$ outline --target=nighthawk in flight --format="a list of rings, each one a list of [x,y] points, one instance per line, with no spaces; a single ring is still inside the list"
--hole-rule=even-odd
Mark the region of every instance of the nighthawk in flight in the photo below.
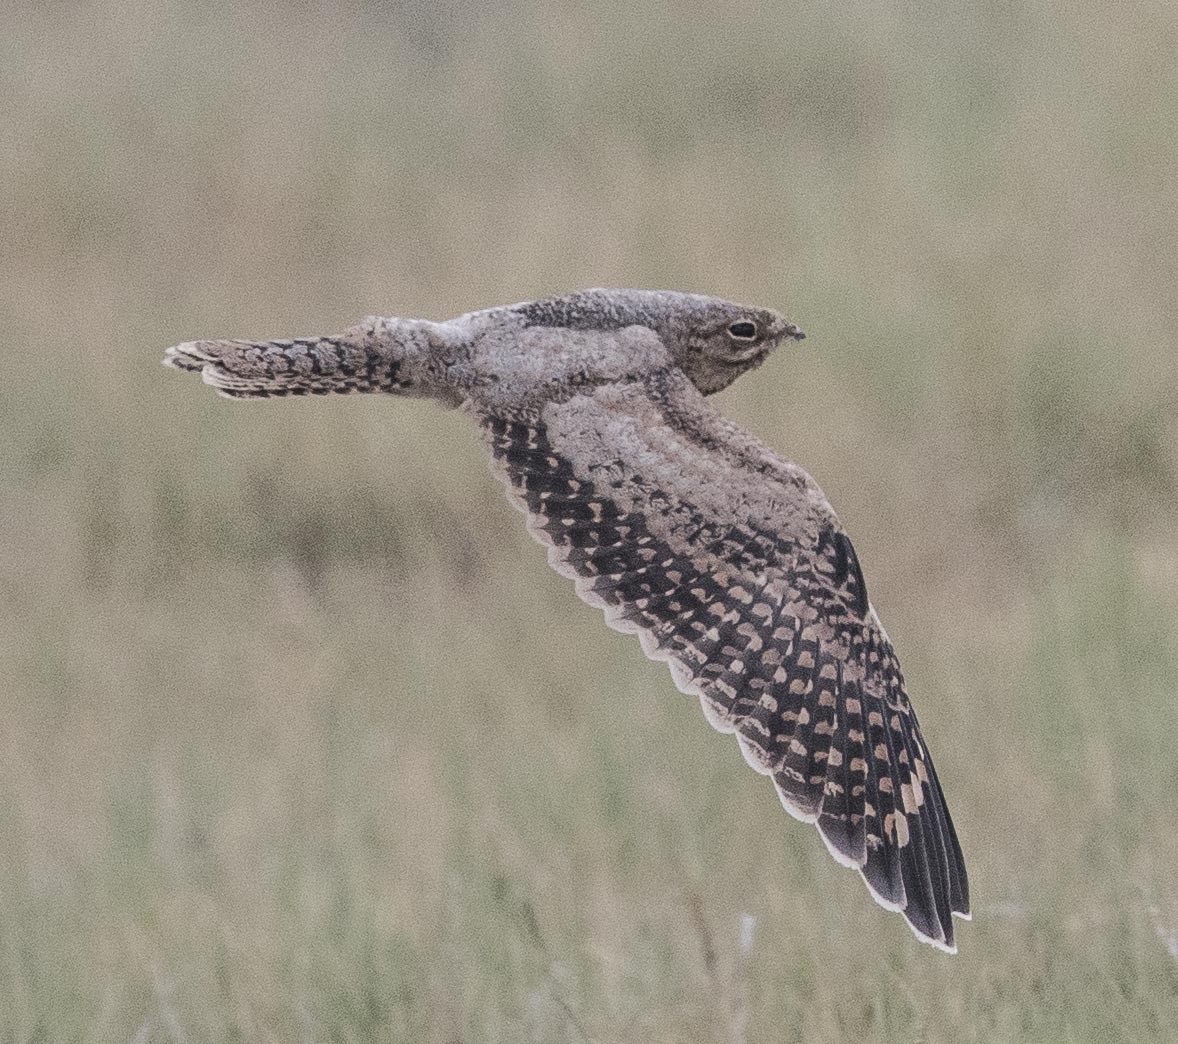
[[[499,473],[555,568],[619,631],[636,634],[649,658],[666,661],[680,690],[699,698],[706,719],[721,732],[734,733],[747,763],[771,779],[787,812],[815,825],[836,861],[859,871],[876,901],[903,916],[921,940],[954,952],[954,916],[969,917],[968,885],[962,852],[891,644],[870,602],[855,550],[823,493],[808,474],[715,410],[705,399],[760,363],[784,341],[804,334],[774,311],[668,291],[590,290],[571,295],[473,312],[442,323],[373,316],[339,335],[261,342],[218,340],[189,342],[167,350],[166,363],[192,372],[230,399],[375,391],[431,398],[466,411],[479,425]]]

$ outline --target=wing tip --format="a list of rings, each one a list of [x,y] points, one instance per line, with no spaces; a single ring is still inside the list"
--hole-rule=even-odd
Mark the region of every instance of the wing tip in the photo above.
[[[876,888],[866,876],[864,867],[859,867],[859,873],[872,899],[882,908],[890,912],[903,914],[907,904],[907,897],[901,902],[889,899],[880,892]]]
[[[917,939],[941,952],[951,955],[957,955],[958,949],[955,941],[949,941],[945,938],[937,939],[928,936],[916,928],[911,922],[906,919],[905,923],[909,925]]]
[[[880,907],[889,912],[900,914],[908,928],[919,941],[947,954],[954,955],[959,951],[951,929],[947,932],[939,920],[934,917],[932,922],[937,924],[939,931],[937,935],[932,934],[914,922],[908,903],[898,904],[882,896],[865,877],[864,882],[871,897]]]
[[[823,829],[821,815],[815,824],[818,826],[819,834],[828,851],[836,863],[847,868],[857,870],[861,872],[864,861],[859,861],[855,857],[839,848]]]

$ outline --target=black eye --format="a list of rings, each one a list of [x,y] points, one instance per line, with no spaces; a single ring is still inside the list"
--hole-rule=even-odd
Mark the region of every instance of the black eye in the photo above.
[[[754,340],[758,333],[756,324],[750,321],[737,321],[728,326],[728,334],[733,338],[739,340]]]

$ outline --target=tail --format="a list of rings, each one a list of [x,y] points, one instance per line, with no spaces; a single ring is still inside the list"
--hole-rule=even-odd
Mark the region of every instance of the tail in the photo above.
[[[239,399],[363,392],[403,392],[411,385],[404,371],[406,340],[395,327],[401,320],[370,317],[340,335],[259,342],[235,340],[193,341],[167,348],[163,364],[187,371],[200,372],[204,381],[226,398]]]

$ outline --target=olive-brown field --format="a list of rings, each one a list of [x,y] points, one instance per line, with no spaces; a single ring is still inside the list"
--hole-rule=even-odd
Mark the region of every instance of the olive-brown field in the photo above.
[[[0,37],[0,438],[0,1042],[794,1042],[1117,1042],[1178,1040],[1178,92],[1178,12],[1163,2],[1108,9],[1041,5],[616,4],[244,4],[11,4]],[[897,647],[966,852],[975,908],[952,959],[921,944],[826,852],[632,639],[614,633],[553,573],[491,476],[469,420],[420,403],[376,396],[236,405],[158,365],[163,346],[195,337],[265,337],[337,331],[369,312],[432,317],[594,285],[676,287],[779,308],[809,334],[719,397],[718,406],[816,475],[855,541],[873,600]]]

